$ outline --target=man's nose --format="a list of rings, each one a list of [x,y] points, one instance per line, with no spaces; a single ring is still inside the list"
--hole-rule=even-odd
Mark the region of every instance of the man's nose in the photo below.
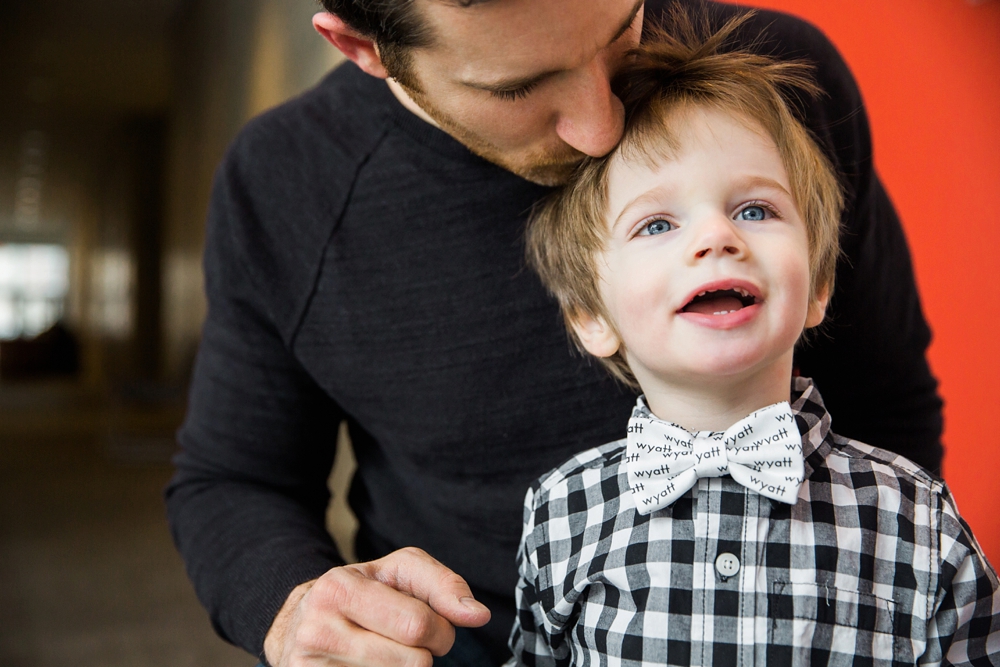
[[[573,86],[563,100],[556,126],[556,132],[565,143],[588,156],[599,157],[607,154],[616,146],[623,132],[624,110],[622,103],[611,91],[609,63],[600,56],[576,73],[572,82]]]
[[[739,230],[734,223],[721,213],[716,213],[697,221],[694,225],[691,241],[688,248],[687,257],[689,263],[695,263],[704,259],[728,257],[739,260],[749,257],[749,250],[741,235]]]

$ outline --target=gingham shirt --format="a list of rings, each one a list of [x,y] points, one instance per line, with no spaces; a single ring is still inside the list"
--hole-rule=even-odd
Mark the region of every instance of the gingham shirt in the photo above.
[[[646,516],[638,514],[626,479],[625,439],[583,452],[535,483],[526,496],[524,531],[519,552],[518,616],[510,640],[516,662],[529,665],[853,665],[1000,665],[1000,596],[997,577],[959,513],[946,485],[905,458],[833,434],[821,397],[807,378],[793,380],[792,408],[802,436],[806,478],[795,505],[769,500],[724,477],[704,479],[672,505]],[[737,574],[725,578],[715,564],[721,554],[732,554],[740,561]]]

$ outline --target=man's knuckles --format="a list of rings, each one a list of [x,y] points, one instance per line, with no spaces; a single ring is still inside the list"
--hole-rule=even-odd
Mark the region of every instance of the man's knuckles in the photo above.
[[[358,603],[358,589],[362,582],[358,574],[346,568],[341,567],[330,571],[321,577],[310,591],[306,601],[318,611],[340,615],[349,610]]]
[[[398,588],[407,585],[414,571],[423,572],[429,567],[444,567],[426,552],[418,547],[408,546],[397,550],[378,560],[368,563],[369,568],[368,575],[394,588]]]
[[[343,568],[332,571],[318,580],[303,601],[305,618],[316,619],[344,620],[390,638],[403,645],[428,648],[433,651],[447,651],[454,640],[454,631],[451,625],[423,602],[366,578],[360,573]],[[308,636],[314,636],[315,630],[311,629]]]
[[[400,643],[410,646],[427,648],[436,654],[442,654],[449,650],[454,641],[454,630],[451,625],[424,605],[419,606],[409,605],[405,608],[401,609],[395,620],[395,637]]]
[[[437,563],[437,561],[421,548],[413,546],[407,546],[399,549],[388,556],[387,559],[400,560],[406,561],[411,559]]]
[[[315,667],[319,665],[367,665],[383,667],[432,667],[433,658],[429,650],[399,645],[355,625],[342,618],[322,623],[301,624],[296,634],[296,648],[292,659],[287,663],[287,667]]]
[[[321,656],[350,656],[353,648],[352,628],[341,619],[333,619],[325,618],[319,615],[308,615],[303,617],[294,630],[292,637],[294,651],[293,656],[301,661]]]

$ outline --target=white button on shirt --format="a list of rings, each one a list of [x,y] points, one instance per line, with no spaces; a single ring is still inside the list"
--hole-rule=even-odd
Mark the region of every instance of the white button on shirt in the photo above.
[[[715,566],[719,574],[724,578],[728,578],[733,576],[739,572],[740,568],[740,561],[734,554],[727,552],[719,554],[715,562]]]

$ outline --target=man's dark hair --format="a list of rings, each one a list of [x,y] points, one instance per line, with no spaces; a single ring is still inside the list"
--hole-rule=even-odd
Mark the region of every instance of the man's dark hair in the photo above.
[[[383,64],[391,76],[404,86],[420,90],[410,68],[410,49],[430,46],[433,40],[431,32],[418,15],[414,8],[415,0],[320,0],[326,11],[335,15],[356,31],[373,40],[378,47]],[[465,7],[480,4],[490,0],[435,0]]]

